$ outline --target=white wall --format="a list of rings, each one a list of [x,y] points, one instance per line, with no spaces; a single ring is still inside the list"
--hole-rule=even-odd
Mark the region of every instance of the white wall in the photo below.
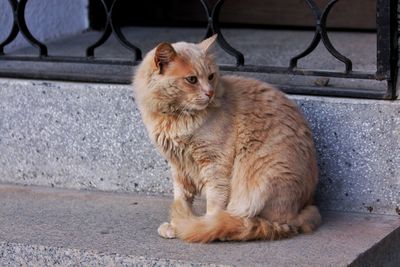
[[[43,42],[53,40],[78,33],[88,28],[88,0],[29,0],[26,7],[26,19],[28,27],[33,35],[39,40]],[[8,0],[0,0],[0,42],[4,41],[11,29],[13,20],[13,15]],[[20,33],[16,40],[12,43],[5,47],[5,51],[8,52],[17,48],[23,47],[29,45]]]

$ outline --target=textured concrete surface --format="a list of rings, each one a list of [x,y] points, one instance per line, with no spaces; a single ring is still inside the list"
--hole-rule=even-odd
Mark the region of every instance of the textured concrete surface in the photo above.
[[[157,153],[149,141],[132,97],[130,86],[48,82],[0,79],[0,181],[8,183],[46,185],[46,186],[119,191],[130,191],[170,193],[172,188],[167,164]],[[318,151],[319,163],[321,175],[317,194],[318,204],[325,209],[355,211],[400,215],[400,173],[398,167],[400,163],[400,101],[382,101],[299,96],[292,95],[302,108],[312,126]]]
[[[112,193],[84,192],[23,186],[14,186],[0,185],[0,240],[0,265],[48,265],[89,264],[110,265],[153,264],[157,266],[184,265],[220,264],[244,266],[346,266],[356,260],[361,260],[371,247],[382,247],[380,242],[384,237],[388,244],[384,253],[376,254],[375,258],[387,263],[386,259],[392,259],[392,263],[400,263],[400,255],[396,253],[400,240],[393,237],[395,229],[400,226],[400,219],[395,216],[329,212],[323,214],[323,224],[319,230],[311,235],[303,235],[287,240],[271,242],[222,243],[204,245],[196,244],[188,244],[178,240],[166,240],[158,237],[156,229],[160,223],[166,220],[171,199],[167,198]]]
[[[79,33],[88,28],[88,12],[87,10],[88,0],[66,0],[62,1],[54,0],[48,0],[44,1],[40,0],[31,0],[27,2],[26,11],[26,17],[27,25],[33,35],[40,41],[46,41],[53,40]],[[13,21],[13,13],[8,0],[0,0],[0,43],[5,40],[11,30]],[[29,45],[20,33],[16,40],[7,46],[5,50],[7,52]],[[35,54],[39,53],[34,48]]]
[[[118,191],[135,191],[165,193],[171,193],[171,182],[167,164],[157,153],[149,141],[132,96],[130,86],[10,80],[2,79],[0,85],[0,181],[10,183],[43,185],[79,189],[83,188]],[[291,96],[302,108],[312,126],[318,151],[321,176],[317,197],[319,205],[325,209],[394,214],[400,213],[400,173],[397,167],[400,163],[400,101],[391,101],[357,100],[299,96]]]
[[[0,242],[0,263],[4,266],[151,266],[156,267],[177,266],[188,267],[207,266],[211,267],[216,266],[228,266],[221,264],[195,263],[188,261],[184,261],[146,257],[127,255],[121,255],[117,253],[110,253],[92,250],[78,249],[73,249],[62,247],[57,247],[4,242]]]
[[[170,192],[169,172],[165,161],[160,158],[149,142],[128,86],[109,85],[100,87],[94,84],[54,83],[1,80],[0,85],[0,167],[0,180],[6,182],[77,188],[96,188],[102,190],[136,191],[157,192]]]
[[[400,101],[389,102],[381,101],[339,99],[329,98],[303,97],[292,96],[302,108],[311,124],[314,133],[314,137],[318,152],[320,175],[317,198],[322,207],[330,209],[355,210],[382,213],[396,214],[400,215],[400,172],[398,167],[400,163]]]

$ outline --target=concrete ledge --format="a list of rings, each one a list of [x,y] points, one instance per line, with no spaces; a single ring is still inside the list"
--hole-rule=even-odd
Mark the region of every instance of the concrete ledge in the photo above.
[[[134,102],[130,86],[101,84],[50,82],[23,80],[0,79],[0,182],[22,184],[28,184],[81,189],[94,189],[110,191],[126,191],[162,193],[170,193],[172,188],[167,165],[150,144]],[[298,102],[312,126],[318,151],[321,174],[317,197],[319,205],[324,209],[381,213],[399,215],[400,211],[400,145],[400,101],[365,100],[321,97],[299,96],[292,95],[291,98]]]
[[[272,242],[216,243],[206,245],[185,243],[179,240],[166,240],[159,237],[156,230],[159,224],[167,219],[171,198],[113,193],[89,192],[44,188],[29,186],[14,186],[0,185],[0,248],[0,266],[31,265],[38,266],[59,265],[124,266],[136,265],[169,266],[217,266],[221,265],[240,266],[346,266],[353,263],[353,266],[363,266],[364,257],[372,257],[383,266],[399,266],[400,256],[396,250],[400,245],[398,236],[400,228],[400,221],[396,216],[330,212],[323,213],[323,224],[318,231],[311,235],[301,235],[291,239]],[[371,248],[378,249],[379,253],[375,253]],[[200,210],[203,203],[198,203]]]

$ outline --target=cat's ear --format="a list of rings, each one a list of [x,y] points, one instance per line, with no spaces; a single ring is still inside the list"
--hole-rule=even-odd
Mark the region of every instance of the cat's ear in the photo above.
[[[209,53],[211,50],[215,45],[217,40],[218,34],[215,34],[210,37],[204,40],[198,44],[202,50],[206,53]]]
[[[158,45],[156,49],[154,58],[154,62],[159,71],[162,75],[164,67],[174,60],[177,54],[171,44],[167,43],[162,43]]]

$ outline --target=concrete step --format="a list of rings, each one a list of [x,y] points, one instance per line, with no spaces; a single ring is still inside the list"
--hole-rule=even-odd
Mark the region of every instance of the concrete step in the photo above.
[[[288,240],[276,241],[234,243],[190,244],[177,240],[167,240],[159,237],[156,230],[159,224],[167,220],[170,198],[166,197],[131,194],[82,191],[29,186],[0,185],[0,266],[68,266],[72,265],[91,266],[204,266],[232,265],[237,266],[348,266],[399,266],[400,262],[400,219],[395,216],[337,212],[323,212],[323,223],[318,231],[310,235],[301,235]],[[202,207],[201,201],[197,206]]]
[[[131,87],[127,85],[55,82],[5,79],[0,79],[0,182],[33,185],[40,185],[66,188],[132,192],[171,193],[172,187],[168,166],[150,143],[133,99]],[[392,101],[349,99],[290,95],[303,110],[312,127],[318,152],[320,172],[320,182],[317,193],[318,205],[324,209],[344,211],[370,212],[380,214],[400,215],[400,115],[400,100]]]

